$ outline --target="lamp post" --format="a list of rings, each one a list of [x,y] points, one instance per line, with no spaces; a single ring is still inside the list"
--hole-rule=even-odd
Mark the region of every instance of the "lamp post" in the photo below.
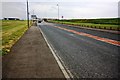
[[[59,4],[57,4],[58,8],[58,21],[59,19]]]
[[[28,0],[27,1],[27,19],[28,29],[29,27],[29,9],[28,4]]]

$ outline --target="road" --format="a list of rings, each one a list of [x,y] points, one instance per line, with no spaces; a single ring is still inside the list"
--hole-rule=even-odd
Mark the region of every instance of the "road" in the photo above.
[[[109,44],[109,40],[120,41],[119,36],[120,38],[120,35],[111,33],[98,31],[85,29],[80,29],[63,25],[61,24],[57,24],[42,22],[39,26],[43,32],[47,39],[52,45],[56,51],[56,55],[57,53],[61,58],[65,65],[70,71],[75,78],[118,78],[119,74],[118,69],[119,56],[120,58],[118,50],[120,49],[120,47],[119,46],[115,44],[115,45],[110,42]],[[96,39],[95,36],[96,36],[101,39]],[[82,33],[80,35],[76,34],[78,33]],[[82,35],[84,34],[90,34],[88,35]],[[108,38],[108,42],[106,41]],[[104,37],[105,39],[105,40],[103,39]],[[92,38],[91,36],[92,34]]]

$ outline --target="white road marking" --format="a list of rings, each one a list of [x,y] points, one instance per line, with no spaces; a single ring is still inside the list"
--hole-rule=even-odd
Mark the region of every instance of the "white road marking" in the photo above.
[[[71,78],[73,78],[73,76],[72,73],[68,69],[65,69],[65,67],[64,66],[66,66],[63,64],[63,62],[61,59],[55,52],[57,52],[55,49],[53,49],[53,47],[47,39],[45,35],[42,31],[41,28],[39,27],[40,33],[41,32],[56,61],[56,60],[61,70],[62,71],[66,79],[68,80],[71,80]],[[64,65],[64,66],[63,65]]]
[[[74,36],[74,34],[69,34],[70,36]]]

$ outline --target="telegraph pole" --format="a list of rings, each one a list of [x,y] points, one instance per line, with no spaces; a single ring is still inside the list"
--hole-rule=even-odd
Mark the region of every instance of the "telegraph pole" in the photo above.
[[[58,21],[59,19],[59,4],[57,4],[58,8]]]
[[[27,1],[27,23],[29,29],[29,9],[28,4],[28,0]]]

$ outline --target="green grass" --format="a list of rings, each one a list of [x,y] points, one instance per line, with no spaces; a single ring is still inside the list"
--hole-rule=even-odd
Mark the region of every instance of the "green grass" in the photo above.
[[[53,22],[58,23],[67,24],[79,26],[86,27],[94,28],[105,29],[116,30],[120,30],[120,27],[118,27],[119,23],[118,22],[118,18],[112,18],[110,19],[78,19],[64,20],[49,20],[49,22]]]
[[[63,21],[71,22],[82,23],[88,23],[101,24],[107,24],[116,25],[120,24],[119,22],[118,24],[118,20],[120,20],[120,18],[105,18],[101,19],[76,19],[62,20]],[[60,19],[60,21],[61,21],[61,20]]]
[[[10,48],[16,43],[16,41],[20,39],[20,38],[24,33],[27,29],[27,21],[22,20],[24,21],[16,20],[18,21],[12,20],[3,20],[2,22],[2,26],[1,25],[0,27],[2,27],[2,56],[3,55],[8,54],[6,53],[10,52]]]

